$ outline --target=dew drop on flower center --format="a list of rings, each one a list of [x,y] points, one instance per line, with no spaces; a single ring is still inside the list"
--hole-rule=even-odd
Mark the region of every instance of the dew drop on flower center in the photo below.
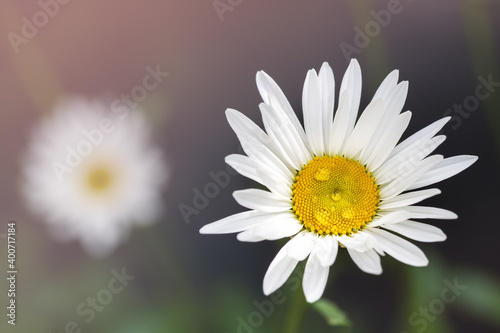
[[[333,157],[324,156],[314,158],[297,173],[292,187],[293,193],[292,200],[294,213],[307,230],[323,235],[350,235],[361,229],[375,217],[380,201],[379,189],[374,179],[364,166],[360,165],[358,161],[337,156]]]

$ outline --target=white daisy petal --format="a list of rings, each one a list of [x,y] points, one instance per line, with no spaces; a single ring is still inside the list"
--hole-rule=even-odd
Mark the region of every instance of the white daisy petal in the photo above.
[[[242,242],[259,242],[265,240],[265,238],[257,235],[255,234],[254,229],[255,228],[251,227],[250,228],[237,234],[237,239]]]
[[[308,71],[304,85],[302,99],[304,114],[304,126],[306,134],[313,152],[317,155],[321,155],[324,151],[323,120],[321,100],[321,91],[319,79],[315,70],[312,69]]]
[[[269,147],[271,145],[271,141],[268,136],[263,130],[247,117],[240,112],[236,110],[228,108],[226,111],[226,117],[231,127],[238,137],[243,134],[251,136],[258,140],[264,145]]]
[[[434,226],[424,223],[417,222],[413,221],[404,221],[397,224],[382,226],[386,229],[393,231],[411,239],[423,242],[434,242],[443,241],[446,239],[446,235],[442,231],[442,230]]]
[[[389,128],[398,117],[402,109],[408,93],[408,81],[404,81],[392,87],[394,88],[387,92],[384,101],[384,108],[379,119],[372,137],[371,141],[367,143],[359,157],[360,160],[366,160],[373,152],[381,138],[390,130]]]
[[[306,230],[304,230],[293,237],[287,244],[287,254],[291,257],[297,260],[301,261],[305,259],[311,252],[316,241],[317,237],[310,232]]]
[[[221,234],[238,232],[243,231],[260,223],[276,218],[280,214],[267,213],[256,211],[247,211],[238,213],[219,220],[206,225],[200,229],[200,234]]]
[[[416,206],[408,206],[403,209],[410,214],[410,218],[423,219],[455,219],[459,217],[456,214],[450,211],[445,209],[432,207]]]
[[[416,143],[420,142],[424,142],[431,138],[442,129],[447,122],[452,118],[450,117],[445,117],[438,120],[419,131],[412,135],[396,146],[390,156],[390,158],[398,154],[405,149]]]
[[[328,278],[329,271],[329,267],[325,267],[321,265],[318,257],[313,253],[309,258],[306,263],[305,268],[303,279],[303,288],[306,300],[310,303],[315,302],[320,299],[325,289]]]
[[[382,117],[382,114],[384,110],[384,101],[378,99],[371,102],[364,111],[357,122],[355,127],[343,150],[349,158],[356,157],[370,141],[377,128],[377,126]]]
[[[440,189],[429,189],[427,190],[418,191],[401,194],[397,196],[387,200],[382,201],[382,202],[379,206],[380,209],[386,209],[402,207],[412,205],[426,199],[441,193]]]
[[[336,237],[325,236],[327,237],[321,237],[316,241],[315,248],[315,252],[318,257],[319,261],[322,266],[327,267],[332,266],[336,259],[338,252],[338,241]]]
[[[340,97],[344,91],[348,90],[351,92],[348,96],[349,98],[348,102],[348,106],[350,110],[349,114],[350,118],[347,135],[349,136],[354,126],[359,108],[360,101],[361,97],[362,81],[361,70],[359,64],[356,59],[352,59],[347,69],[343,79],[341,83],[340,90]]]
[[[348,125],[350,120],[349,107],[348,102],[350,98],[349,97],[350,91],[344,91],[340,97],[339,102],[338,108],[337,108],[332,126],[330,128],[329,148],[328,153],[332,156],[338,155],[343,146],[347,136],[348,130]]]
[[[407,177],[412,171],[414,166],[430,154],[445,140],[445,136],[438,136],[425,141],[417,142],[402,151],[398,154],[387,160],[376,170],[373,173],[377,180],[377,184],[385,184],[399,177]]]
[[[303,226],[298,221],[293,214],[289,213],[277,213],[280,215],[276,218],[270,219],[266,221],[255,226],[254,231],[255,235],[263,237],[268,240],[275,240],[283,238],[292,236],[296,234],[301,230]]]
[[[233,192],[233,196],[238,203],[243,206],[250,209],[257,210],[265,212],[279,212],[286,211],[291,209],[291,203],[290,199],[284,196],[267,191],[258,189],[246,189]]]
[[[330,143],[331,145],[329,153],[332,155],[336,155],[342,148],[353,130],[358,111],[361,94],[361,71],[358,62],[353,59],[350,64],[342,81],[340,91],[339,105],[330,132]]]
[[[295,268],[298,262],[298,260],[292,258],[287,255],[286,244],[278,253],[274,259],[271,263],[264,277],[263,286],[263,290],[265,295],[269,295],[275,291],[283,285],[289,277]]]
[[[319,72],[319,79],[321,91],[321,106],[322,112],[323,132],[324,152],[328,151],[329,147],[330,129],[332,125],[333,119],[334,110],[335,92],[335,84],[333,72],[331,68],[326,61],[324,62]]]
[[[386,99],[387,99],[386,111],[385,111],[383,124],[384,123],[388,124],[386,125],[382,124],[382,130],[395,118],[400,114],[402,110],[408,94],[409,85],[408,81],[403,81],[396,85],[396,86]]]
[[[363,271],[367,273],[378,275],[382,273],[382,269],[381,264],[380,257],[375,250],[370,250],[363,252],[359,252],[353,249],[347,248],[348,253],[355,264]]]
[[[375,235],[378,242],[384,251],[396,259],[400,261],[409,265],[419,267],[428,265],[428,260],[425,255],[418,247],[411,243],[395,235],[383,230],[374,228],[367,231]]]
[[[298,119],[289,102],[285,96],[280,88],[272,78],[263,71],[259,71],[256,76],[256,81],[259,92],[263,100],[266,104],[270,105],[279,112],[285,115],[289,118],[298,134],[302,140],[306,139],[305,133]]]
[[[387,131],[382,135],[378,141],[378,143],[370,154],[366,158],[365,163],[373,170],[377,169],[387,158],[390,154],[393,148],[395,147],[401,136],[406,129],[408,125],[411,118],[411,112],[407,111],[407,112],[400,114],[388,127]]]
[[[410,218],[410,214],[408,212],[404,211],[392,211],[394,212],[389,212],[388,214],[376,219],[369,223],[369,226],[373,228],[376,227],[388,224],[393,224],[398,223],[407,219]]]
[[[284,135],[281,129],[283,125],[280,121],[276,121],[272,116],[274,111],[269,105],[261,103],[259,106],[262,116],[264,124],[273,147],[275,147],[276,155],[281,157],[285,165],[292,169],[296,170],[300,162],[297,160],[297,156],[294,154],[290,155],[291,148],[287,139]],[[283,143],[285,146],[284,148]]]
[[[443,160],[443,157],[440,155],[434,155],[425,159],[419,163],[417,165],[414,169],[413,173],[406,177],[399,177],[390,183],[381,187],[380,192],[381,198],[386,200],[396,196],[404,191],[409,189],[412,184],[424,174],[433,167]]]
[[[268,147],[264,145],[254,137],[246,134],[240,134],[239,138],[241,143],[242,147],[247,155],[253,159],[261,162],[272,167],[274,171],[282,174],[284,178],[292,180],[294,177],[294,172],[282,162],[282,160],[271,151]]]
[[[378,246],[376,241],[372,235],[364,231],[360,231],[352,236],[347,236],[345,235],[337,237],[339,243],[343,244],[347,248],[353,249],[359,252],[363,252],[374,248]]]
[[[390,74],[386,76],[386,77],[380,85],[373,97],[372,101],[376,99],[387,99],[390,93],[397,84],[398,79],[399,75],[399,71],[397,70],[393,70]]]
[[[238,111],[231,109],[227,109],[225,114],[230,125],[242,143],[242,147],[246,142],[246,146],[251,145],[255,148],[252,152],[256,149],[260,149],[262,150],[261,154],[265,154],[268,160],[271,160],[278,169],[281,169],[283,164],[287,170],[291,171],[293,168],[289,167],[289,165],[285,165],[287,160],[286,156],[281,147],[276,147],[275,143],[264,131],[248,118]],[[277,157],[280,162],[275,162]],[[244,149],[247,155],[248,151]],[[277,156],[275,158],[269,155]]]
[[[295,130],[292,125],[289,119],[281,116],[273,110],[271,106],[261,103],[259,106],[262,114],[264,125],[268,134],[275,141],[277,146],[280,146],[285,154],[289,157],[291,165],[296,169],[299,169],[310,160],[311,154],[304,141],[296,134],[294,134]]]
[[[262,184],[272,191],[279,193],[285,196],[289,196],[291,192],[290,188],[287,185],[288,181],[282,177],[279,173],[275,172],[273,168],[264,165],[244,155],[233,154],[226,157],[225,159],[226,163],[232,167],[242,175]]]
[[[461,155],[444,159],[438,164],[421,176],[413,185],[408,188],[408,190],[415,189],[423,187],[440,182],[441,181],[449,178],[459,173],[467,168],[479,159],[475,156],[465,155]]]

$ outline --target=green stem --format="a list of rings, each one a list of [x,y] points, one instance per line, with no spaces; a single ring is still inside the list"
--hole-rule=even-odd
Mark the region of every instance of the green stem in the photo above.
[[[300,333],[303,325],[303,320],[306,312],[309,307],[309,303],[306,302],[303,292],[299,289],[294,291],[288,309],[285,319],[285,323],[283,333]]]

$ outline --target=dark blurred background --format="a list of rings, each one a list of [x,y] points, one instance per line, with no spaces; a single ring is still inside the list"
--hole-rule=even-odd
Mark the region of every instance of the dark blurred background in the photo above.
[[[392,69],[400,69],[400,80],[408,80],[411,86],[405,107],[414,113],[405,137],[447,114],[454,117],[443,131],[448,138],[436,152],[448,156],[463,154],[479,155],[479,161],[460,175],[439,184],[442,194],[423,203],[455,211],[460,219],[428,222],[443,228],[449,239],[442,243],[418,244],[431,259],[427,268],[412,268],[387,257],[382,258],[384,273],[380,276],[365,275],[341,250],[324,295],[344,310],[350,321],[350,327],[330,327],[314,309],[309,309],[298,332],[498,332],[500,327],[499,233],[500,167],[500,2],[492,0],[308,1],[219,0],[71,1],[58,4],[57,12],[31,36],[15,47],[8,33],[22,35],[23,17],[31,21],[48,1],[1,0],[0,7],[0,157],[0,233],[6,233],[8,220],[18,221],[18,325],[10,326],[2,313],[1,332],[65,332],[66,323],[74,321],[83,332],[286,332],[294,297],[289,284],[282,287],[286,299],[280,304],[273,304],[271,314],[258,308],[266,300],[261,285],[266,270],[282,242],[239,243],[233,235],[200,236],[198,231],[203,225],[244,209],[234,202],[232,191],[255,185],[242,176],[235,176],[201,207],[194,208],[195,193],[213,181],[211,174],[227,172],[224,156],[238,151],[238,142],[223,114],[227,107],[238,109],[261,125],[255,73],[263,69],[279,83],[301,119],[301,92],[307,70],[328,61],[333,69],[338,87],[350,58],[357,57],[363,72],[362,106],[366,106],[378,85]],[[165,152],[172,176],[164,195],[166,213],[153,227],[133,229],[130,238],[106,259],[89,258],[77,242],[65,244],[52,241],[41,218],[28,213],[19,192],[20,153],[26,148],[32,126],[49,113],[55,102],[66,94],[108,98],[118,97],[142,82],[147,66],[158,67],[171,75],[141,103],[153,125],[153,139]],[[96,295],[122,267],[136,278],[88,323],[75,311],[79,304]],[[440,301],[444,289],[455,280],[468,287],[450,303]],[[7,248],[0,238],[0,268],[6,272]],[[0,283],[0,305],[7,306],[7,281]],[[193,214],[182,216],[179,205],[193,206]],[[430,307],[429,317],[420,312]]]

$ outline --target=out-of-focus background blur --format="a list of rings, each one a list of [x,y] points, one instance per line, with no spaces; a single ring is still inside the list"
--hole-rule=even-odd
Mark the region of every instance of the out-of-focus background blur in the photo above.
[[[255,84],[255,72],[263,69],[279,83],[301,119],[301,94],[306,72],[328,60],[339,83],[351,57],[359,60],[363,74],[362,107],[367,104],[379,84],[392,69],[400,69],[400,80],[408,80],[411,86],[405,107],[414,113],[405,137],[445,115],[454,116],[443,132],[448,138],[436,152],[447,156],[462,154],[479,155],[479,161],[459,175],[438,185],[443,194],[425,201],[425,205],[441,207],[457,212],[459,220],[429,222],[443,229],[449,238],[442,243],[418,244],[431,259],[428,268],[412,268],[387,257],[381,258],[384,272],[380,277],[362,273],[341,250],[324,295],[346,313],[351,327],[331,327],[313,308],[307,311],[297,332],[498,332],[500,328],[499,202],[500,193],[500,2],[491,0],[285,1],[244,0],[134,1],[1,0],[0,7],[0,219],[0,325],[0,332],[148,332],[286,332],[293,309],[293,284],[284,284],[281,302],[273,302],[263,295],[261,284],[266,269],[280,247],[281,242],[239,243],[233,235],[201,236],[198,231],[203,225],[241,210],[232,197],[233,190],[255,186],[246,177],[230,175],[228,184],[219,185],[213,198],[200,199],[200,195],[213,180],[213,174],[228,173],[223,157],[238,150],[238,142],[223,114],[227,107],[238,109],[261,125],[258,106],[261,101]],[[165,213],[152,227],[133,228],[128,239],[103,260],[88,256],[78,242],[60,243],[51,238],[42,217],[29,213],[19,191],[21,156],[27,146],[31,131],[41,118],[49,116],[56,101],[67,95],[115,99],[141,84],[149,66],[170,73],[140,104],[152,125],[154,143],[163,150],[171,173],[163,194]],[[7,222],[17,222],[17,265],[16,326],[7,324]],[[106,298],[109,280],[123,269],[133,277],[120,292]],[[182,214],[180,207],[190,207],[190,214]],[[78,308],[89,311],[84,315],[76,313]],[[467,286],[455,290],[450,285]]]

